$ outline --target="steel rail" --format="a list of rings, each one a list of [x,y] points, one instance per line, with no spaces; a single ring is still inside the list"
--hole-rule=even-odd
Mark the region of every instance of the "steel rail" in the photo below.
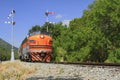
[[[93,62],[95,63],[91,62],[51,62],[49,63],[60,64],[73,65],[83,65],[96,66],[109,66],[120,67],[120,63],[97,63]]]

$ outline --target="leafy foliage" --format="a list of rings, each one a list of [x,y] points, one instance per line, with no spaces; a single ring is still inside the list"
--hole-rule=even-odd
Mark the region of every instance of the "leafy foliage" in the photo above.
[[[109,0],[95,0],[93,4],[90,4],[87,10],[85,10],[83,16],[80,18],[76,18],[71,21],[69,27],[63,30],[61,29],[55,28],[54,29],[56,32],[57,35],[57,29],[60,31],[58,33],[61,32],[56,39],[55,38],[54,45],[58,48],[54,48],[56,49],[55,55],[56,53],[57,60],[60,55],[64,55],[59,53],[59,50],[62,49],[63,53],[65,52],[65,55],[63,59],[66,61],[79,61],[84,62],[82,61],[88,62],[86,61],[99,62],[119,62],[120,59],[119,54],[120,54],[119,51],[120,43],[119,45],[120,35],[120,18],[119,20],[120,14],[119,15],[120,7],[120,0],[113,0],[115,1]],[[58,27],[61,28],[63,27]],[[58,49],[59,47],[60,49]]]
[[[40,31],[41,29],[42,28],[38,25],[36,25],[32,27],[33,28],[29,30],[29,33],[32,33],[36,31]]]

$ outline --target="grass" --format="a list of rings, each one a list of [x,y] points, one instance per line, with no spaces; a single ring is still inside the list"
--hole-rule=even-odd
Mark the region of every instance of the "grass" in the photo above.
[[[33,66],[26,66],[19,61],[9,62],[11,61],[8,61],[0,63],[0,80],[24,80],[24,78],[30,74],[37,72],[36,71],[36,69],[34,68],[31,67]]]

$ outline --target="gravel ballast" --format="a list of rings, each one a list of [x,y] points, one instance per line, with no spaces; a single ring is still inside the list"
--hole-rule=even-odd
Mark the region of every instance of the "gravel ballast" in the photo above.
[[[31,74],[26,77],[26,80],[120,80],[120,68],[116,67],[118,68],[112,67],[93,67],[89,66],[75,65],[69,65],[57,64],[41,63],[22,63],[27,66],[32,65],[31,67],[35,67],[37,71],[35,73]]]
[[[16,60],[12,62],[8,61],[7,61],[0,63],[0,80],[120,80],[120,67],[109,67],[93,66],[77,65],[72,65],[56,64],[46,63],[32,62],[34,63],[30,62],[22,62],[18,60]]]

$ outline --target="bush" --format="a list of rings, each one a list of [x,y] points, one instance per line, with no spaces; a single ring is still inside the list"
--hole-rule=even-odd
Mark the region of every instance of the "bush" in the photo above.
[[[114,63],[120,63],[120,48],[116,48],[118,49],[112,50],[107,51],[109,52],[109,55],[106,61],[104,62],[114,62],[112,63],[116,62]]]

